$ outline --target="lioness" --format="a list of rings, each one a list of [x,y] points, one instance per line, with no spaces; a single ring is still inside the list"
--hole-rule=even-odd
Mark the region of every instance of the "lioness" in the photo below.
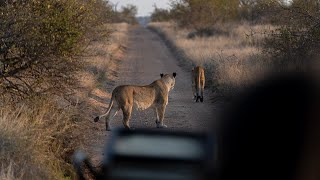
[[[192,85],[193,99],[197,102],[198,102],[200,98],[200,101],[203,102],[203,95],[205,83],[205,79],[204,68],[200,66],[196,66],[198,67],[192,68]]]
[[[102,115],[98,116],[94,119],[95,122],[99,121],[99,119],[106,116],[106,130],[109,131],[110,129],[110,122],[111,118],[115,116],[120,109],[122,110],[123,114],[123,124],[125,128],[130,129],[129,121],[131,116],[133,105],[139,110],[144,110],[148,108],[153,108],[156,116],[156,124],[157,128],[163,128],[167,127],[163,122],[166,107],[168,103],[168,99],[169,91],[174,88],[175,82],[176,73],[171,74],[160,74],[161,78],[148,85],[144,86],[130,85],[124,85],[116,87],[113,91],[111,101],[108,108],[106,113]]]

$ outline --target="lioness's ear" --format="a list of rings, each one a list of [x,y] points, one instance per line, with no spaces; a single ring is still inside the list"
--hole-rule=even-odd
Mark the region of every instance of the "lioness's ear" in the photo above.
[[[174,72],[173,75],[174,79],[175,78],[177,74]]]
[[[161,73],[160,76],[161,78],[165,75]]]

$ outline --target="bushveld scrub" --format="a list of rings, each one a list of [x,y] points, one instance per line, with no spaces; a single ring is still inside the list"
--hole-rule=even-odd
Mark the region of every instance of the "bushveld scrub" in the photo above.
[[[81,55],[86,45],[97,35],[102,35],[95,32],[97,27],[108,20],[101,15],[108,12],[107,6],[103,9],[103,5],[97,4],[98,1],[64,0],[62,1],[48,0],[41,1],[15,1],[11,3],[6,3],[0,7],[0,20],[1,24],[0,29],[0,94],[14,101],[26,97],[39,94],[58,94],[56,95],[71,94],[70,89],[76,85],[75,73],[81,68],[82,64],[77,57]],[[68,70],[64,69],[68,66]]]
[[[88,96],[97,85],[97,75],[90,70],[89,65],[96,66],[103,64],[106,69],[100,71],[106,74],[113,69],[113,65],[115,49],[123,48],[119,43],[125,43],[125,32],[114,31],[114,26],[110,24],[111,20],[111,7],[103,0],[65,0],[59,1],[53,0],[25,1],[0,1],[0,125],[0,179],[55,179],[72,178],[74,174],[71,165],[71,156],[74,150],[79,148],[85,142],[86,136],[91,129],[90,122],[86,119],[90,114],[92,104],[87,103]],[[89,60],[98,57],[101,64]],[[100,44],[99,52],[93,48],[96,44]],[[87,79],[92,77],[92,81]]]
[[[154,30],[163,35],[175,50],[177,57],[191,70],[191,66],[200,65],[205,66],[208,84],[213,90],[223,95],[232,95],[238,89],[254,81],[259,77],[263,76],[269,69],[265,67],[271,66],[270,61],[261,55],[262,40],[265,36],[265,32],[274,28],[270,25],[250,25],[246,23],[242,24],[221,24],[215,28],[219,30],[215,35],[208,37],[196,37],[192,38],[188,37],[192,30],[178,28],[174,23],[164,22],[160,22],[156,23],[150,23],[149,27]]]
[[[112,13],[111,19],[113,23],[121,23],[136,24],[138,23],[135,17],[137,14],[138,9],[137,8],[135,5],[129,4],[120,8],[122,9],[119,11],[117,10],[118,2],[115,6],[114,4],[114,11]]]
[[[277,17],[273,16],[273,18],[277,20],[279,27],[270,33],[265,43],[264,50],[266,53],[272,55],[273,59],[277,62],[279,66],[286,66],[290,63],[294,68],[302,70],[310,63],[308,60],[317,60],[319,57],[318,53],[320,49],[319,43],[320,41],[320,1],[316,0],[311,1],[307,0],[294,0],[290,7],[282,7],[279,12]]]
[[[154,9],[153,13],[152,13],[150,18],[152,22],[160,22],[169,21],[171,19],[171,15],[169,10],[165,9],[158,8],[155,4]]]
[[[220,21],[231,20],[236,17],[238,4],[238,0],[227,0],[229,1],[223,0],[177,0],[171,2],[171,16],[180,27],[186,27],[193,28],[198,31],[207,30],[211,29],[215,23]]]

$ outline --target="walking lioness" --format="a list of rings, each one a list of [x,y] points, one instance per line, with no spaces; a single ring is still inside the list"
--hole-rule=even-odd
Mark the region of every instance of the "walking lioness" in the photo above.
[[[205,79],[204,68],[200,66],[196,66],[198,67],[192,68],[192,87],[193,97],[196,102],[200,101],[199,100],[199,98],[202,103],[203,101],[203,95],[205,83]]]
[[[163,128],[167,127],[163,122],[166,107],[168,103],[168,99],[169,91],[174,88],[175,82],[176,73],[171,74],[160,74],[161,78],[155,81],[149,85],[144,86],[130,85],[124,85],[116,87],[113,91],[111,101],[108,108],[106,113],[102,115],[98,116],[94,119],[95,122],[99,121],[99,119],[106,116],[106,130],[110,130],[110,122],[111,118],[115,116],[120,109],[122,110],[123,114],[123,124],[125,128],[130,129],[129,121],[130,119],[133,107],[134,106],[139,110],[144,110],[148,108],[153,108],[155,113],[156,119],[156,124],[157,128]]]

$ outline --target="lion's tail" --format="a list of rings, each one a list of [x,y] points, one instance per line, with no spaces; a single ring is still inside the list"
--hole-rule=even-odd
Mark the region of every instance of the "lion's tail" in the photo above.
[[[108,115],[110,112],[114,103],[114,99],[112,96],[111,101],[108,108],[106,113],[101,115],[94,118],[94,122],[97,122],[102,118]]]

